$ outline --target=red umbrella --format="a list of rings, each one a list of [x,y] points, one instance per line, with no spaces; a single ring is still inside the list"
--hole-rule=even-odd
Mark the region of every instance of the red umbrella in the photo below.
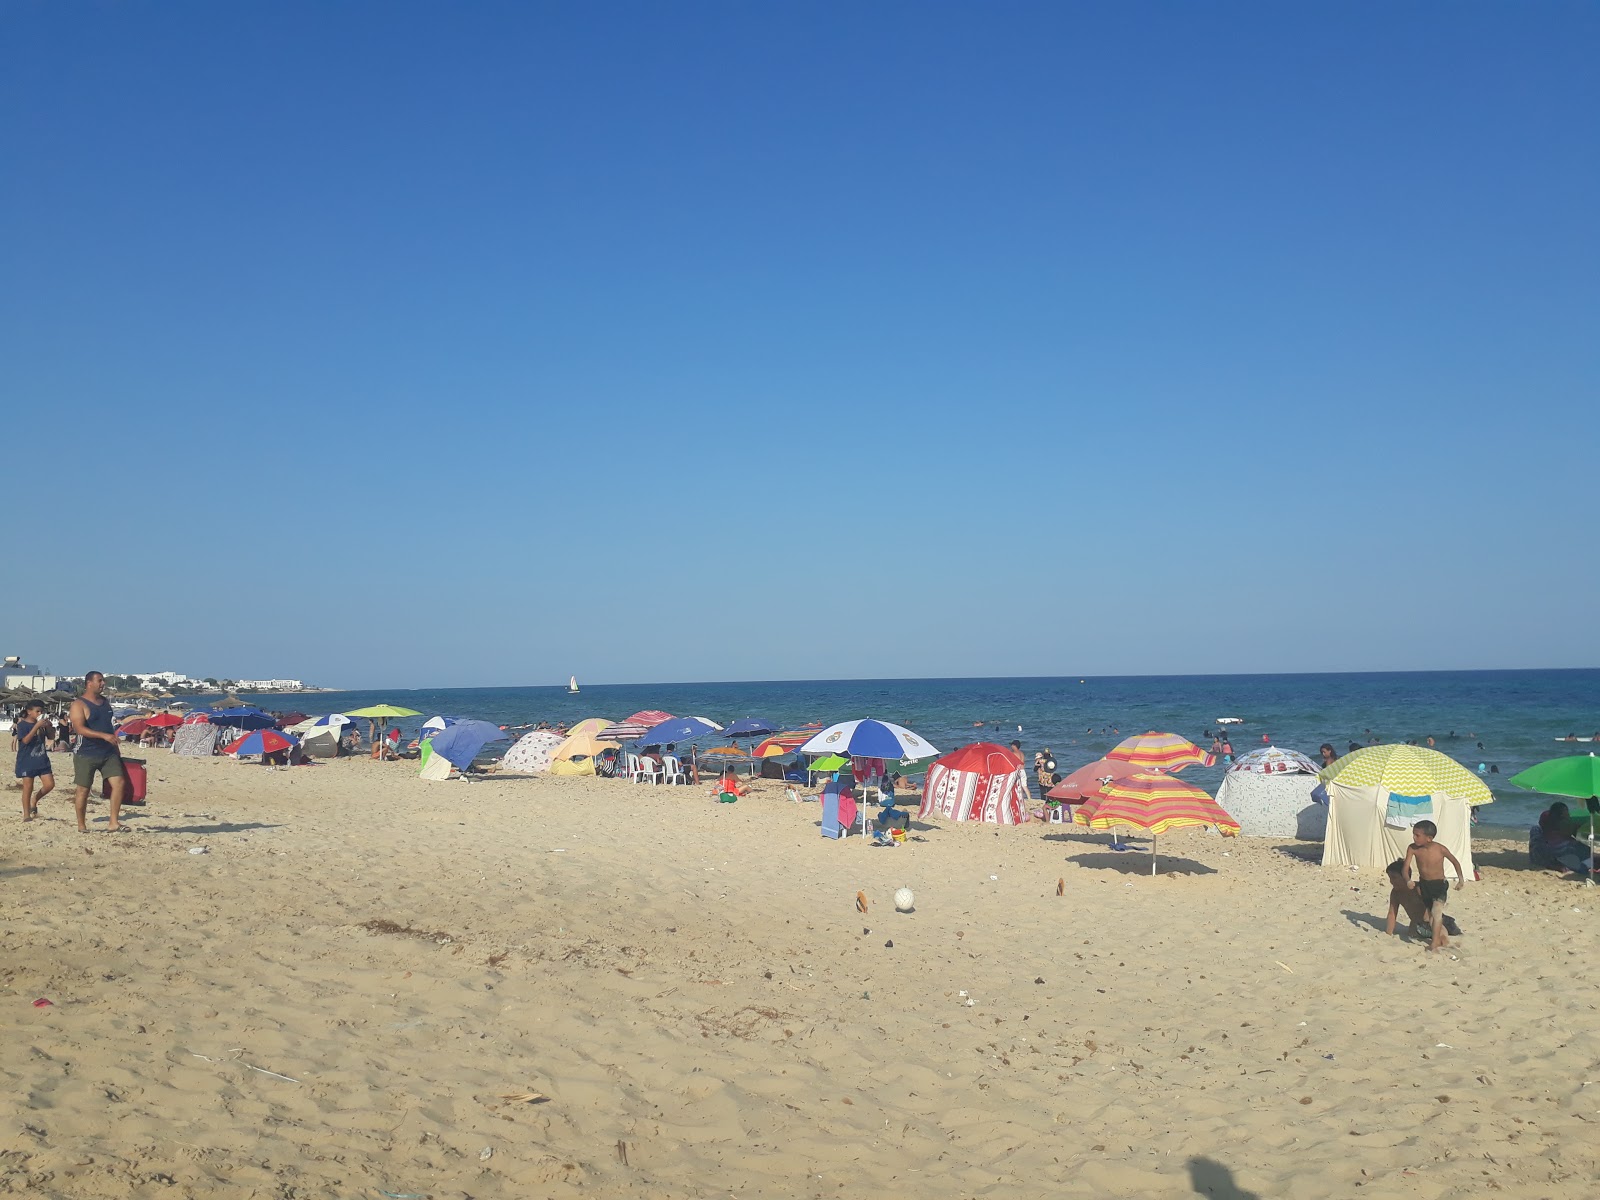
[[[138,736],[145,732],[150,722],[143,718],[137,718],[126,722],[117,727],[117,733],[121,736]]]
[[[783,732],[768,738],[758,744],[751,753],[756,757],[773,757],[792,753],[824,727],[819,723],[814,723],[798,730]]]
[[[169,728],[183,724],[183,718],[175,714],[163,713],[147,719],[146,723],[149,727],[158,728]]]
[[[1106,780],[1124,778],[1146,769],[1124,760],[1103,758],[1076,769],[1047,792],[1046,798],[1071,802],[1097,795]]]

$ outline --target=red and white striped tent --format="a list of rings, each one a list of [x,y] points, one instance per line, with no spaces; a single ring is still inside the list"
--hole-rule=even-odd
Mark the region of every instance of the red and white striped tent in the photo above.
[[[919,815],[923,819],[935,816],[958,822],[968,821],[1011,825],[1030,821],[1030,794],[1022,761],[1015,753],[998,744],[981,742],[963,747],[937,760],[928,767]]]

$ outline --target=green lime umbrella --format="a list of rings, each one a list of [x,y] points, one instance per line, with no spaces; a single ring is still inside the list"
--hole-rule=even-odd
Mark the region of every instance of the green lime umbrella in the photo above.
[[[808,769],[819,772],[829,772],[837,770],[848,764],[850,760],[838,755],[827,755],[812,762]]]
[[[1539,793],[1585,799],[1600,796],[1600,758],[1592,752],[1584,755],[1574,755],[1545,761],[1527,769],[1510,778],[1511,784]],[[1593,838],[1595,831],[1595,817],[1590,814],[1590,833]]]
[[[354,717],[373,718],[396,718],[422,715],[418,711],[386,704],[379,704],[360,709],[347,710],[346,715]]]

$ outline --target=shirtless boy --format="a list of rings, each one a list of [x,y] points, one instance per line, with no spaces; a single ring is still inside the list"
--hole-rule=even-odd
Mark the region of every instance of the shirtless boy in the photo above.
[[[1391,885],[1390,903],[1386,931],[1390,936],[1395,933],[1400,914],[1404,912],[1415,936],[1425,936],[1423,929],[1428,928],[1430,932],[1427,907],[1422,901],[1416,886],[1402,876],[1403,860],[1397,859],[1385,869]],[[1446,913],[1443,918],[1446,934],[1450,937],[1460,936],[1461,931],[1452,917]]]
[[[1413,825],[1413,844],[1408,847],[1401,866],[1400,883],[1409,884],[1411,863],[1415,861],[1418,874],[1418,893],[1423,904],[1427,906],[1427,914],[1432,930],[1431,951],[1448,945],[1443,921],[1449,886],[1444,874],[1444,865],[1447,861],[1455,870],[1460,886],[1466,886],[1465,874],[1459,862],[1446,846],[1436,841],[1437,827],[1431,820],[1421,820]]]

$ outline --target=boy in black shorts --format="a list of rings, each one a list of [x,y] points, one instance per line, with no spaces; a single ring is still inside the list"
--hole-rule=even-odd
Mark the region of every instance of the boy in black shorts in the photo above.
[[[1448,945],[1444,923],[1445,909],[1449,886],[1444,874],[1444,865],[1446,861],[1454,867],[1460,886],[1466,886],[1465,874],[1459,862],[1446,846],[1436,841],[1437,827],[1431,820],[1421,820],[1413,825],[1413,844],[1409,846],[1401,865],[1400,879],[1402,883],[1409,883],[1411,863],[1415,860],[1418,873],[1418,894],[1427,911],[1427,917],[1432,929],[1432,938],[1429,949],[1436,950]]]

